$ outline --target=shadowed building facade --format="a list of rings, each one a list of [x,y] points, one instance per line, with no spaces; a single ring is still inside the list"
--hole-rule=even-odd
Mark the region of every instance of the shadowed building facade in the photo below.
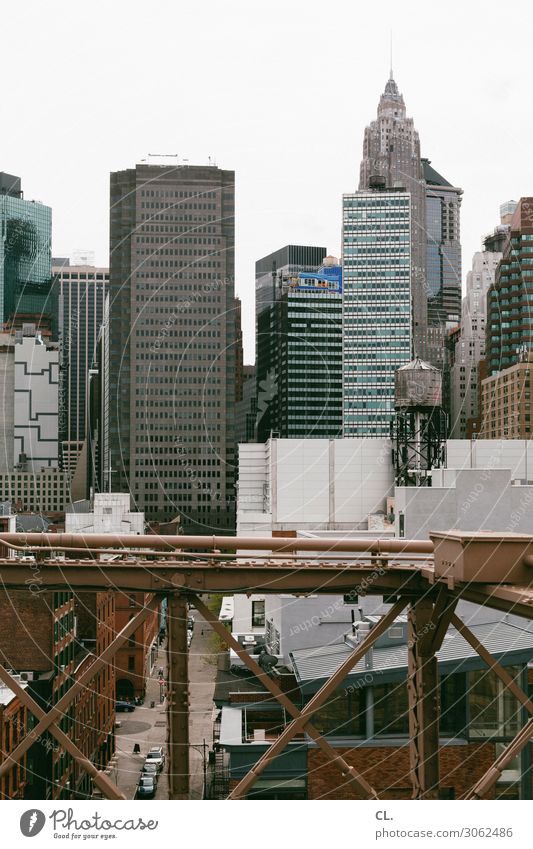
[[[113,490],[132,493],[137,509],[144,511],[148,519],[166,521],[180,514],[184,530],[231,531],[234,526],[235,310],[234,291],[234,172],[211,166],[165,166],[141,164],[111,176],[110,351],[109,377],[111,478]]]

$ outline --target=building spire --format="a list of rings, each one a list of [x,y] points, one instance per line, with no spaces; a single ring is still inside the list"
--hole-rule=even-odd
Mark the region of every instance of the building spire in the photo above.
[[[389,79],[393,81],[393,37],[392,28],[390,31],[390,74]]]

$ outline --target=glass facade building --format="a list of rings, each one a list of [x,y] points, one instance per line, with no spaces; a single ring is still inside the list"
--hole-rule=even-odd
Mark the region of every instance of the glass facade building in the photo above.
[[[396,370],[412,358],[411,238],[411,195],[404,191],[384,190],[380,191],[361,191],[343,196],[343,428],[344,437],[381,437],[389,435],[390,423],[394,410],[394,382]]]
[[[52,215],[51,208],[40,203],[24,200],[19,178],[0,172],[0,325],[13,320],[18,316],[47,314],[54,329],[57,321],[57,292],[52,285],[51,262],[51,237]]]
[[[315,273],[328,253],[325,247],[302,245],[287,245],[256,261],[256,343],[257,349],[256,368],[257,415],[256,422],[257,438],[261,441],[267,440],[272,432],[280,433],[285,430],[279,419],[280,387],[280,379],[285,367],[287,352],[281,353],[279,349],[282,328],[288,317],[288,305],[286,296],[292,281],[296,281],[300,273]],[[284,297],[285,307],[276,307]],[[284,311],[286,318],[281,318]]]
[[[495,282],[489,289],[487,298],[486,351],[488,377],[510,367],[521,361],[526,353],[533,350],[533,197],[523,197],[520,201],[512,217],[510,228],[510,236],[506,243],[502,260],[497,270]]]
[[[270,310],[269,347],[269,380],[258,387],[257,428],[259,441],[264,441],[273,433],[282,438],[334,438],[342,435],[342,269],[332,258],[327,265],[319,267],[315,272],[303,272],[285,278],[282,292]]]
[[[102,325],[109,280],[109,269],[90,266],[76,266],[64,265],[54,267],[54,273],[59,283],[59,322],[61,349],[61,366],[60,438],[62,443],[64,467],[73,473],[86,433],[86,409],[88,401],[88,372],[95,364],[94,358]]]

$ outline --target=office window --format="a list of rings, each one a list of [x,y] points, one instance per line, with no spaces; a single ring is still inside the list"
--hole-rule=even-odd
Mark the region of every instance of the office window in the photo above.
[[[265,601],[263,600],[252,601],[252,627],[263,627],[265,624]]]

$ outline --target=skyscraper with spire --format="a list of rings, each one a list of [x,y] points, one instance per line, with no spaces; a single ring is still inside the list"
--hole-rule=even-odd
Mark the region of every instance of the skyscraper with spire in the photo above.
[[[343,307],[344,372],[343,377],[343,431],[345,436],[388,436],[390,419],[394,409],[394,372],[416,355],[443,370],[445,388],[447,384],[446,338],[451,328],[459,323],[461,292],[460,206],[462,192],[431,167],[429,160],[421,158],[420,140],[412,118],[407,116],[405,103],[396,83],[392,70],[378,105],[377,116],[365,130],[358,192],[344,196],[343,241],[344,302]]]
[[[379,175],[385,179],[385,186],[390,189],[403,187],[411,196],[411,291],[414,353],[424,358],[427,321],[426,266],[426,187],[420,151],[420,140],[412,118],[407,117],[405,103],[396,83],[391,68],[390,75],[378,105],[377,118],[365,129],[362,160],[360,170],[359,190],[368,190],[372,184],[371,178]]]

